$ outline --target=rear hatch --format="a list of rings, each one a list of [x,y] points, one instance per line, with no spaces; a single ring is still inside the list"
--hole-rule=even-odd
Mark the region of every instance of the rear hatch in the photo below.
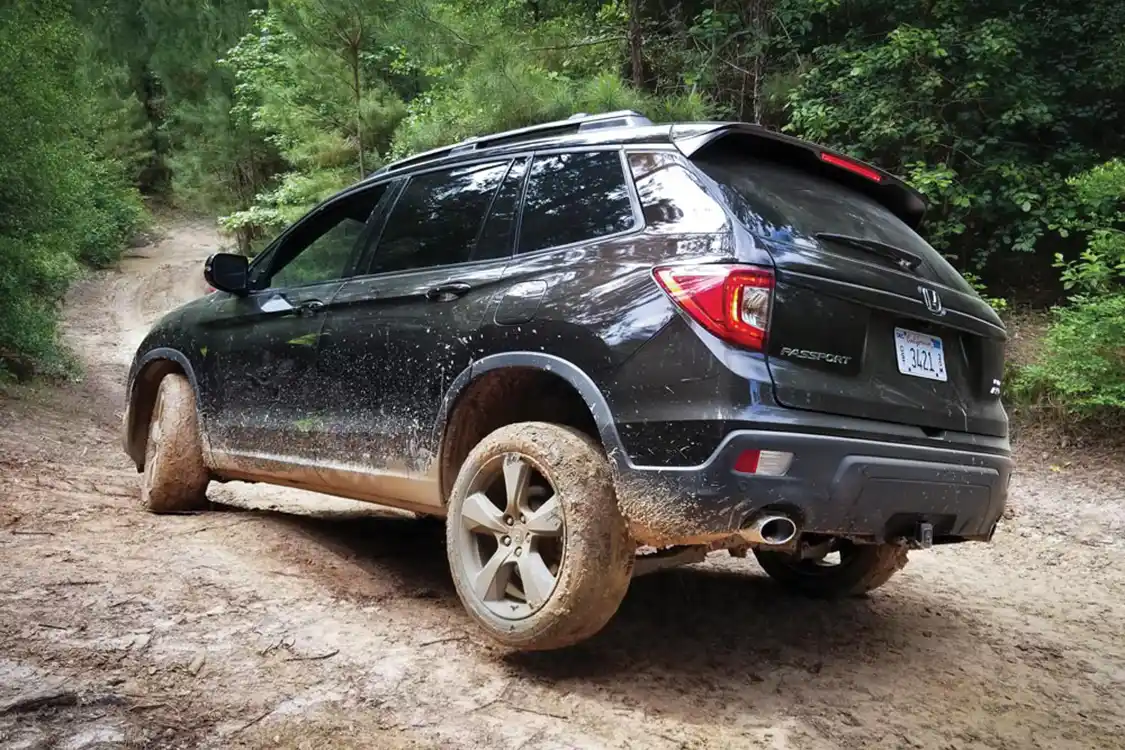
[[[692,160],[717,183],[740,222],[766,246],[775,262],[776,288],[768,335],[768,361],[777,401],[787,407],[916,425],[934,433],[949,430],[999,436],[1007,435],[1007,419],[999,400],[1006,335],[997,314],[971,289],[958,272],[905,221],[921,218],[893,211],[869,191],[856,189],[855,181],[863,166],[846,162],[796,166],[728,148],[705,149]],[[868,180],[893,179],[871,171]]]

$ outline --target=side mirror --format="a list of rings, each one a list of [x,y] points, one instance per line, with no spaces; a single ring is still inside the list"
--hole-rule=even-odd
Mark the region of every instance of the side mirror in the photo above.
[[[249,260],[243,255],[227,253],[217,253],[210,256],[205,262],[204,277],[208,284],[216,289],[238,295],[245,295],[248,291],[248,270]]]

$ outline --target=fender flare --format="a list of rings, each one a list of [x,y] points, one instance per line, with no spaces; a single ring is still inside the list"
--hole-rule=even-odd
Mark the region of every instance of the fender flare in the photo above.
[[[562,378],[581,396],[591,413],[607,456],[612,463],[627,461],[615,423],[605,397],[590,377],[580,367],[565,359],[549,353],[520,351],[492,354],[475,361],[456,376],[446,391],[432,433],[432,443],[440,452],[446,427],[454,406],[461,394],[482,375],[495,370],[509,368],[533,369],[548,372]]]
[[[159,347],[148,351],[135,361],[130,373],[127,391],[128,397],[131,401],[136,383],[137,376],[148,366],[157,360],[170,360],[179,365],[188,379],[196,395],[197,405],[199,401],[199,391],[193,365],[183,353],[176,349],[168,347]]]
[[[195,397],[197,412],[201,415],[201,398],[197,379],[191,362],[181,351],[168,347],[157,347],[146,352],[133,363],[127,380],[125,412],[123,428],[123,441],[126,452],[140,468],[143,464],[144,446],[135,445],[134,436],[137,430],[136,420],[137,416],[134,407],[138,377],[148,367],[159,361],[167,361],[175,363],[188,379]],[[205,455],[209,456],[209,446],[205,436],[202,436]]]

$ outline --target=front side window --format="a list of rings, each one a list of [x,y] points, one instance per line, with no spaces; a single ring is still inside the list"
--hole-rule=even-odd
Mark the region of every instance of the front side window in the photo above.
[[[532,164],[523,210],[519,249],[522,253],[589,240],[630,230],[635,224],[632,202],[627,188],[619,154],[613,150],[579,153],[566,153],[537,156]]]
[[[258,283],[258,287],[266,285],[276,288],[295,287],[342,278],[373,209],[385,190],[385,184],[353,194],[321,207],[302,220],[277,249],[271,263],[272,269],[267,284]]]
[[[375,251],[369,273],[384,273],[447,265],[469,261],[473,256],[478,235],[495,193],[508,170],[507,161],[425,173],[411,177],[390,213]]]

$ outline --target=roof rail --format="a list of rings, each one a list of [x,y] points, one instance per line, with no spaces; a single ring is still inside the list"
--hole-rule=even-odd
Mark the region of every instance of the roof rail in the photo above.
[[[485,147],[501,145],[543,137],[583,132],[589,130],[622,127],[639,127],[653,124],[646,116],[631,110],[621,110],[614,112],[595,114],[578,113],[564,120],[553,121],[488,135],[469,138],[456,144],[427,151],[390,164],[375,172],[371,176],[383,174],[447,156],[469,152]]]

